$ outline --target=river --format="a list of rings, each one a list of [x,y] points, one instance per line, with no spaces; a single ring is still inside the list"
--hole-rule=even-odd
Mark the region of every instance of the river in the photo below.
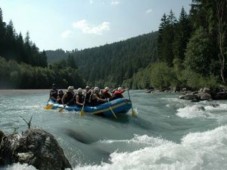
[[[137,117],[131,117],[131,109],[126,116],[110,119],[86,114],[81,117],[79,113],[65,111],[59,112],[56,110],[43,110],[49,95],[49,90],[0,90],[0,129],[6,134],[25,131],[28,127],[23,119],[28,120],[32,117],[32,128],[41,128],[53,134],[63,149],[66,156],[75,170],[154,170],[168,169],[175,170],[227,170],[227,101],[211,101],[193,102],[177,99],[180,94],[174,93],[146,93],[142,90],[130,90],[130,96],[132,100],[133,106],[137,113]],[[7,167],[3,169],[31,169],[31,166],[15,164]],[[128,97],[126,92],[124,97]]]

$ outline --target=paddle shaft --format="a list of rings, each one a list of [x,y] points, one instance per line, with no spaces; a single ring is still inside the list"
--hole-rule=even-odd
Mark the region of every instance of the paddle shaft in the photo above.
[[[83,105],[80,112],[80,116],[81,116],[85,115],[82,113],[84,113],[83,109],[84,110],[85,103],[86,101],[87,93],[85,93],[83,104]]]
[[[128,90],[128,94],[130,102],[131,101],[132,111],[132,116],[135,116],[136,114],[135,115],[132,102],[130,98],[129,88]]]
[[[111,107],[109,107],[114,117],[117,119],[117,117],[112,108],[110,102],[108,98],[107,100],[110,106]]]

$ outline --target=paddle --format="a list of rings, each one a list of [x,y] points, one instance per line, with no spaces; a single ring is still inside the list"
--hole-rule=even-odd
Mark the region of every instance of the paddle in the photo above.
[[[65,103],[62,108],[59,109],[59,112],[61,112],[65,109],[66,105]]]
[[[84,108],[87,94],[86,92],[85,95],[84,100],[82,108],[80,112],[80,116],[84,116],[85,112],[84,113]]]
[[[69,102],[63,105],[63,107],[59,109],[59,112],[61,112],[65,109],[66,105],[67,105],[73,101],[74,100],[74,96]]]
[[[53,105],[54,104],[48,104],[43,108],[47,110],[52,109]],[[50,100],[50,97],[47,102],[47,104]]]
[[[113,110],[112,109],[111,104],[108,98],[107,100],[110,106],[109,107],[114,117],[117,119],[117,117]]]
[[[132,107],[132,116],[136,116],[136,113],[134,109],[133,110],[133,105],[131,99],[130,100],[130,96],[129,89],[128,90],[128,94],[130,102],[131,100]]]
[[[47,110],[52,109],[53,105],[54,104],[48,104],[43,108]]]

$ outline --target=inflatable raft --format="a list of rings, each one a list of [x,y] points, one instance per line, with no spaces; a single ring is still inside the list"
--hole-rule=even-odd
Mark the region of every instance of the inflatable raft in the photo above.
[[[100,115],[108,116],[113,116],[115,117],[119,115],[123,115],[127,113],[132,107],[131,101],[129,99],[123,98],[119,98],[114,100],[95,106],[88,106],[80,107],[76,105],[69,106],[65,106],[61,104],[59,104],[51,100],[48,102],[46,107],[43,108],[48,109],[57,109],[62,110],[63,108],[68,111],[74,111],[81,112],[81,109],[86,115],[86,113]]]

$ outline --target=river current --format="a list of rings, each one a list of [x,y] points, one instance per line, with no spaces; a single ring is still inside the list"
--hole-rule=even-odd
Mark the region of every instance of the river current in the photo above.
[[[116,118],[107,118],[86,114],[81,117],[79,113],[66,111],[60,112],[57,110],[43,110],[49,96],[49,90],[0,90],[0,128],[4,133],[8,134],[25,131],[28,127],[23,119],[28,120],[32,117],[32,128],[40,128],[54,135],[60,145],[63,149],[66,156],[75,170],[167,170],[227,170],[227,101],[208,101],[194,102],[178,99],[180,94],[174,93],[157,93],[159,92],[147,93],[142,90],[131,90],[130,95],[133,106],[137,113],[137,117],[131,117],[131,109],[126,116]],[[15,164],[2,169],[34,169],[36,168],[26,165]],[[127,92],[123,95],[128,98]]]

